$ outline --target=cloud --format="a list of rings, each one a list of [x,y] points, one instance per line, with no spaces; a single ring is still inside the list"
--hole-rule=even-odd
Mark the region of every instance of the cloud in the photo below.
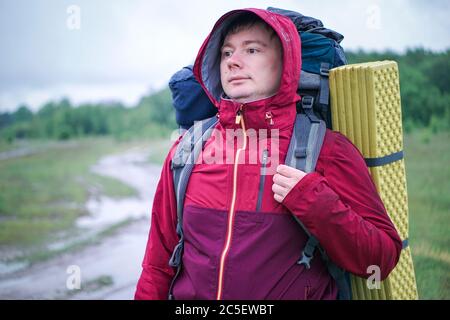
[[[58,101],[64,98],[68,98],[73,105],[79,105],[85,103],[114,102],[120,102],[129,107],[136,106],[142,96],[153,91],[147,84],[139,83],[121,83],[111,84],[104,84],[90,85],[82,84],[68,84],[52,86],[48,86],[44,88],[25,87],[17,88],[12,91],[0,93],[0,105],[4,106],[3,111],[12,111],[18,107],[19,103],[27,105],[31,110],[36,111],[46,103],[50,101]]]
[[[67,95],[89,97],[88,88],[92,88],[92,98],[107,96],[97,93],[110,91],[114,100],[121,91],[123,101],[131,101],[126,91],[117,88],[128,88],[130,83],[140,88],[160,88],[164,86],[172,74],[185,65],[192,63],[200,46],[218,18],[231,9],[246,7],[265,7],[273,5],[273,1],[204,1],[196,0],[154,1],[136,0],[132,2],[97,0],[56,1],[50,0],[31,1],[18,0],[0,2],[0,92],[0,111],[26,101],[35,109],[43,98]],[[373,50],[391,49],[401,51],[409,47],[421,46],[435,50],[443,50],[450,47],[450,23],[447,17],[450,12],[449,3],[445,1],[380,0],[362,1],[352,0],[330,1],[285,1],[276,1],[276,6],[295,10],[311,16],[319,17],[327,27],[337,30],[346,36],[342,44],[345,49],[363,48]],[[67,26],[67,6],[77,4],[81,10],[80,30],[70,30]],[[108,90],[94,89],[107,86],[112,89]],[[85,88],[77,94],[74,88]],[[70,92],[56,91],[71,88]],[[48,92],[43,95],[36,92]]]

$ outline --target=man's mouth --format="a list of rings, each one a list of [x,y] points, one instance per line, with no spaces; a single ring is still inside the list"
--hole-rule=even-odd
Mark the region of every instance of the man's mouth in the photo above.
[[[230,77],[228,81],[228,82],[232,83],[230,82],[236,81],[245,80],[249,79],[249,77],[239,76],[232,76],[234,77]]]

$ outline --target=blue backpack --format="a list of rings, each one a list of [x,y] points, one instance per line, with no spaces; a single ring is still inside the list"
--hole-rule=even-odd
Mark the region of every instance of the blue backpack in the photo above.
[[[329,69],[347,64],[343,49],[339,43],[345,38],[340,34],[324,27],[320,20],[302,15],[296,12],[270,7],[267,10],[289,17],[296,26],[301,38],[302,60],[302,68],[298,92],[303,98],[303,103],[307,109],[310,104],[315,114],[325,121],[328,128],[331,128],[331,116],[329,106],[329,97],[328,74]],[[188,129],[197,121],[214,116],[217,112],[217,108],[213,105],[193,74],[193,66],[189,65],[176,72],[169,81],[169,85],[176,114],[176,122],[183,129]],[[298,113],[303,113],[301,104],[297,109]]]
[[[297,114],[293,133],[286,158],[286,165],[299,169],[307,173],[314,171],[320,152],[327,127],[331,129],[331,113],[329,105],[329,84],[328,80],[329,70],[347,63],[342,47],[338,44],[345,38],[337,32],[324,28],[321,21],[296,12],[269,7],[268,10],[288,17],[294,22],[301,38],[302,50],[302,67],[298,90],[303,99],[297,106]],[[169,265],[178,268],[169,290],[169,299],[173,299],[172,291],[173,285],[182,268],[182,257],[184,241],[183,228],[183,209],[185,193],[192,170],[200,153],[218,121],[216,116],[217,110],[195,79],[190,66],[184,68],[173,75],[169,83],[176,111],[177,121],[181,128],[189,128],[184,134],[176,150],[171,162],[171,166],[177,202],[177,225],[176,229],[180,239],[172,254]],[[310,262],[317,250],[325,263],[331,275],[335,280],[338,287],[339,299],[351,299],[350,280],[346,271],[340,268],[330,260],[318,241],[308,230],[296,216],[292,215],[295,220],[308,236],[308,240],[300,255],[298,263],[310,269]]]

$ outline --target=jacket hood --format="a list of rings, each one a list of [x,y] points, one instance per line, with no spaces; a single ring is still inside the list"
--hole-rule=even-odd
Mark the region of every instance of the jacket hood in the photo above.
[[[289,18],[263,9],[248,8],[231,11],[223,15],[216,23],[201,47],[197,56],[194,66],[194,73],[198,81],[201,85],[214,105],[219,108],[220,122],[227,121],[223,118],[228,118],[232,119],[235,112],[240,105],[236,102],[222,98],[223,92],[220,76],[220,47],[223,34],[235,16],[247,12],[255,14],[273,28],[279,38],[282,45],[283,53],[283,69],[280,87],[277,93],[273,96],[245,104],[247,109],[257,108],[259,111],[254,114],[253,118],[260,118],[261,122],[251,126],[251,118],[249,127],[265,127],[262,124],[265,112],[274,111],[283,107],[284,112],[293,123],[296,114],[295,104],[300,98],[296,93],[298,86],[300,76],[301,64],[301,41],[295,26]],[[290,112],[285,113],[287,111],[284,107],[288,107]]]

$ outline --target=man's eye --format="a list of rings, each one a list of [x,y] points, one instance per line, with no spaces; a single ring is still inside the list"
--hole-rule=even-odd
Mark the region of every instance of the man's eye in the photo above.
[[[246,50],[249,52],[247,53],[253,54],[258,52],[259,50],[255,48],[250,48]]]
[[[222,53],[223,57],[230,57],[232,53],[231,51],[223,51]]]

